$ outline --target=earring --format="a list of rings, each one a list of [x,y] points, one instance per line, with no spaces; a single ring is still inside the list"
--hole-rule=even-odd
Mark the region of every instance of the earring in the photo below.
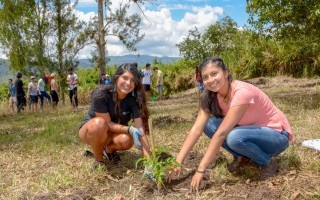
[[[134,96],[134,89],[132,92],[132,96]]]

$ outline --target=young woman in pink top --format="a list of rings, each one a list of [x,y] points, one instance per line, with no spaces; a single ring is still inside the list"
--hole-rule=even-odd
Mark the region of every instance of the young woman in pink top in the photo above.
[[[212,57],[204,60],[199,68],[205,89],[201,97],[201,106],[198,112],[198,116],[185,141],[176,159],[181,165],[190,150],[191,150],[203,132],[211,139],[210,143],[203,158],[200,163],[196,172],[191,181],[191,190],[197,190],[207,167],[216,158],[221,146],[233,155],[234,159],[228,166],[229,172],[237,172],[242,167],[251,161],[261,166],[260,180],[265,180],[275,175],[278,168],[276,160],[271,158],[276,156],[282,152],[289,146],[289,142],[293,139],[292,131],[289,123],[285,116],[271,101],[266,94],[256,87],[248,83],[236,80],[232,80],[231,76],[227,70],[222,59],[216,57]],[[169,181],[176,175],[179,176],[182,169],[179,167],[170,172],[168,177]]]

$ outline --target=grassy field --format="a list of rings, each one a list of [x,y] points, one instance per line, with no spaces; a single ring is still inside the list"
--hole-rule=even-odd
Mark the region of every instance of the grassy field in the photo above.
[[[141,154],[134,148],[125,152],[119,152],[123,163],[118,167],[114,167],[111,163],[107,166],[107,170],[92,170],[92,164],[93,160],[82,155],[88,147],[81,142],[78,137],[78,127],[89,106],[83,105],[79,108],[79,112],[72,112],[69,105],[59,107],[58,111],[45,110],[41,113],[33,113],[25,112],[18,115],[7,114],[6,102],[2,102],[0,113],[0,199],[107,199],[227,199],[320,199],[320,155],[318,151],[301,146],[303,140],[320,138],[319,124],[320,120],[320,79],[294,79],[286,77],[253,79],[249,80],[265,91],[279,108],[287,115],[295,135],[295,139],[287,150],[279,156],[280,169],[276,177],[264,182],[256,181],[258,170],[252,167],[239,176],[230,175],[226,169],[226,164],[231,161],[231,157],[225,151],[221,150],[224,160],[216,164],[209,175],[208,185],[197,193],[189,194],[185,189],[168,191],[164,190],[159,191],[146,186],[147,180],[142,178],[143,170],[135,168],[135,163]],[[194,121],[194,114],[199,106],[195,88],[176,95],[164,101],[149,102],[153,124],[153,132],[155,145],[169,147],[174,155],[179,151],[183,141]],[[204,154],[209,141],[204,135],[193,149],[200,154]]]

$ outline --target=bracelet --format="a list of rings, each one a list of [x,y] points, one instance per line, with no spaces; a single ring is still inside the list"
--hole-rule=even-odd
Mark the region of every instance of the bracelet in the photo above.
[[[195,172],[201,173],[205,173],[205,169],[204,171],[200,171],[198,170]]]

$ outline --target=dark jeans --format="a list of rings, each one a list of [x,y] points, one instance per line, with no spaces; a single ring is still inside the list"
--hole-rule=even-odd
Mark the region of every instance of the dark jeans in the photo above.
[[[40,107],[42,110],[43,106],[43,102],[45,96],[50,102],[51,100],[51,98],[49,94],[45,91],[40,91],[41,93],[42,94],[38,96],[40,96]]]
[[[25,109],[22,107],[26,106],[26,98],[22,95],[17,95],[17,113],[19,113],[21,109]]]
[[[73,106],[78,107],[78,103],[77,92],[77,87],[73,88],[75,89],[69,90],[69,95],[70,101]],[[75,106],[73,103],[73,97],[74,99]]]

